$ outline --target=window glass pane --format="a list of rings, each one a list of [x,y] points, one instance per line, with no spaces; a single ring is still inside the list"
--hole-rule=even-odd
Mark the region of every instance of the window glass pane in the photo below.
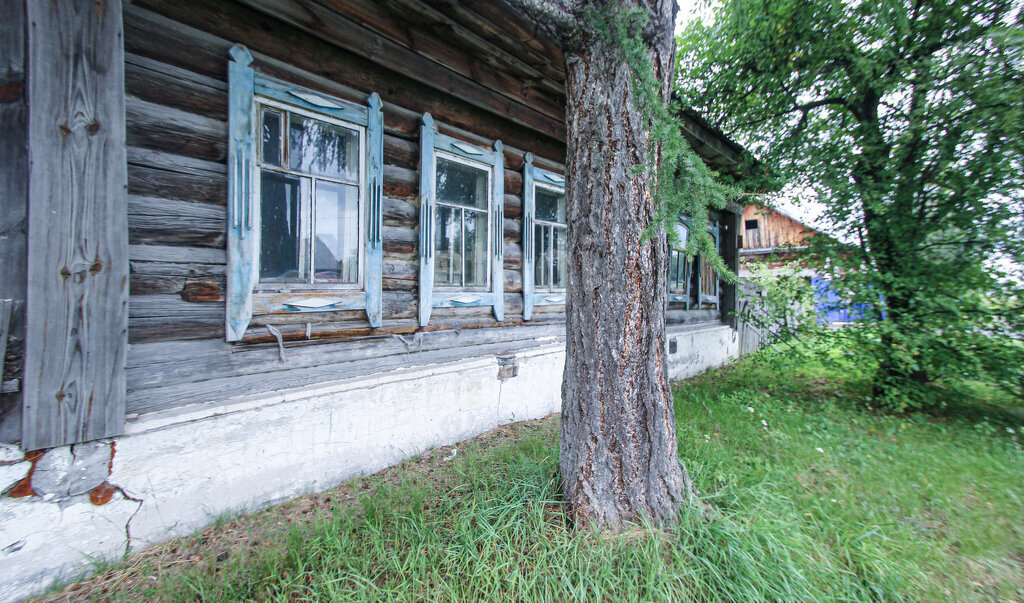
[[[261,138],[262,154],[262,161],[267,164],[281,166],[281,132],[282,128],[281,119],[281,113],[265,109],[262,112]]]
[[[552,222],[565,223],[566,219],[565,212],[565,199],[564,194],[558,194],[536,186],[535,191],[535,209],[536,219]]]
[[[435,257],[434,276],[436,284],[445,285],[460,286],[462,273],[462,239],[461,216],[462,210],[438,205],[435,214],[434,233]]]
[[[676,249],[682,249],[686,246],[688,238],[688,227],[684,224],[677,223],[675,226],[675,232],[678,238],[677,246]]]
[[[669,290],[675,292],[685,292],[685,284],[683,281],[684,262],[683,255],[679,250],[671,250],[669,264]]]
[[[314,218],[315,236],[313,250],[313,262],[314,280],[320,282],[357,283],[359,279],[358,252],[359,232],[358,187],[317,180],[316,184]]]
[[[483,287],[487,286],[488,264],[488,248],[487,239],[488,223],[487,212],[480,212],[464,210],[465,262],[465,287]]]
[[[553,245],[552,286],[557,289],[566,289],[567,281],[567,232],[565,228],[557,227],[552,228]]]
[[[289,167],[294,170],[328,177],[355,181],[358,180],[358,151],[359,137],[356,131],[341,127],[301,115],[290,114],[289,149]]]
[[[488,208],[487,171],[483,169],[470,166],[438,157],[436,162],[437,198],[441,201],[484,209]]]
[[[542,225],[535,225],[535,287],[550,288],[549,270],[550,266],[550,226]]]
[[[299,178],[266,171],[261,171],[261,201],[260,205],[261,225],[260,277],[270,279],[299,279],[301,275],[299,271],[299,198],[300,185]]]

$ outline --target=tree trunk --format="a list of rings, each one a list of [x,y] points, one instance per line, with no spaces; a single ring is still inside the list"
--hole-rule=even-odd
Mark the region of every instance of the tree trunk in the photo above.
[[[665,313],[667,289],[667,244],[664,232],[643,241],[643,233],[655,214],[652,172],[636,175],[632,168],[648,160],[650,124],[638,107],[632,89],[634,77],[617,42],[604,39],[585,25],[570,40],[566,49],[568,114],[567,205],[569,230],[566,363],[563,382],[560,463],[565,493],[577,524],[616,529],[643,516],[658,524],[672,521],[691,488],[678,456],[674,415],[666,368]],[[672,34],[675,0],[658,0],[647,29],[651,60],[667,94],[674,49]]]

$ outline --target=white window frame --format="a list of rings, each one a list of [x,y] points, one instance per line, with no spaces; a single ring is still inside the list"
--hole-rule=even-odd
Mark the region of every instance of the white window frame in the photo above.
[[[443,200],[438,196],[435,201],[436,206],[443,206],[450,209],[468,210],[477,213],[483,213],[487,224],[486,240],[487,244],[486,258],[489,262],[493,252],[492,220],[493,192],[493,170],[491,165],[479,161],[473,160],[448,152],[437,150],[434,157],[435,173],[435,183],[436,181],[436,164],[438,160],[442,159],[467,166],[485,172],[487,177],[486,193],[487,197],[487,209],[473,208]],[[434,287],[436,291],[467,291],[472,292],[491,291],[492,271],[488,268],[486,272],[486,283],[483,287],[475,286],[439,284]],[[465,281],[465,236],[463,230],[461,255],[462,261],[462,280]],[[433,243],[436,247],[436,232]],[[464,222],[460,225],[465,228]]]
[[[300,282],[296,280],[260,279],[256,286],[256,294],[271,292],[364,290],[366,263],[366,252],[364,243],[366,236],[367,174],[366,127],[327,115],[257,95],[254,101],[254,137],[257,143],[256,168],[253,197],[254,219],[257,226],[255,233],[258,238],[256,262],[258,275],[260,270],[259,261],[262,254],[262,213],[261,209],[262,196],[260,171],[264,170],[286,175],[309,179],[310,185],[307,192],[300,188],[299,234],[300,238],[300,265],[311,272],[305,276],[308,282]],[[356,283],[342,283],[316,282],[314,272],[314,260],[312,256],[315,236],[315,184],[317,180],[350,186],[355,185],[358,189],[358,221],[357,225],[358,277]],[[357,182],[294,171],[289,168],[288,145],[289,126],[287,113],[301,115],[356,132],[359,140]],[[260,130],[263,106],[282,112],[282,140],[281,167],[263,163],[263,138]]]
[[[564,197],[565,195],[565,188],[535,180],[533,181],[534,215],[533,223],[534,231],[530,236],[536,236],[536,226],[540,225],[550,228],[552,233],[556,227],[562,229],[567,237],[568,227],[567,222],[555,222],[536,218],[535,210],[536,196],[536,189],[542,189],[548,192]],[[566,287],[545,286],[539,285],[534,281],[534,288],[535,292],[547,294],[556,293],[566,293]],[[555,252],[553,238],[549,240],[552,246],[544,251],[550,252],[550,257],[548,263],[548,270],[549,280],[553,281],[553,268]],[[534,267],[539,258],[534,258]]]
[[[526,153],[524,157],[523,172],[523,226],[522,231],[523,263],[523,320],[530,320],[535,306],[565,305],[567,289],[557,289],[553,288],[541,290],[535,286],[535,227],[537,222],[535,203],[536,189],[540,187],[564,196],[566,189],[565,175],[532,165],[534,160],[532,153]],[[567,199],[565,231],[567,236],[569,227],[568,212],[568,199]],[[544,224],[563,224],[547,221],[539,221]],[[568,281],[568,271],[566,277]]]
[[[419,250],[419,295],[418,324],[422,327],[428,326],[432,308],[492,307],[495,320],[501,323],[504,319],[504,280],[503,231],[504,163],[503,146],[500,140],[494,141],[493,150],[439,132],[432,117],[425,112],[420,132],[420,215]],[[476,287],[434,286],[434,261],[435,243],[434,220],[437,209],[436,170],[438,157],[455,160],[474,167],[483,167],[490,172],[488,187],[488,246],[489,278],[486,290]]]

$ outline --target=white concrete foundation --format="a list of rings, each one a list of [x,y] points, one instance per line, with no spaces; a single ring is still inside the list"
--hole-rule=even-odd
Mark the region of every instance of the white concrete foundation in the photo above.
[[[740,356],[739,338],[737,331],[726,325],[719,323],[703,323],[694,325],[682,325],[669,327],[666,334],[669,350],[667,363],[669,378],[675,380],[689,378],[710,368],[728,364]]]
[[[9,492],[0,498],[0,601],[11,601],[42,592],[55,582],[69,580],[89,572],[99,560],[113,559],[162,541],[192,533],[210,524],[216,517],[250,510],[306,493],[328,489],[351,477],[369,474],[430,449],[467,439],[500,425],[559,412],[564,349],[560,343],[517,352],[513,371],[506,360],[491,356],[382,373],[299,390],[280,391],[149,414],[128,421],[126,435],[89,446],[112,446],[105,483],[90,492],[11,497]],[[669,329],[669,341],[676,340],[676,353],[669,355],[669,373],[676,380],[728,361],[739,353],[734,330],[719,324]],[[23,479],[32,465],[8,449],[0,461],[0,475],[6,488]],[[107,491],[109,503],[98,495]]]

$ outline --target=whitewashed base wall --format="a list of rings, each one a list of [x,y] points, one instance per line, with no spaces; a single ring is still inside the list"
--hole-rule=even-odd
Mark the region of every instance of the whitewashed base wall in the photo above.
[[[430,449],[464,440],[503,424],[546,416],[559,411],[564,348],[558,343],[516,353],[517,375],[499,380],[499,359],[493,356],[388,372],[326,385],[144,415],[129,422],[126,435],[102,442],[51,449],[38,462],[31,482],[38,495],[20,498],[0,497],[0,601],[12,601],[41,592],[54,583],[88,573],[98,561],[111,559],[175,537],[190,534],[210,524],[218,516],[252,510],[306,493],[328,489],[349,478],[369,474]],[[669,355],[670,378],[682,378],[727,361],[739,351],[734,330],[719,326],[669,329],[669,340],[677,338],[677,353]],[[25,476],[30,466],[18,448],[3,444],[0,448],[0,492],[7,491]],[[107,504],[94,505],[89,492],[106,482],[114,492]]]
[[[727,364],[740,356],[740,344],[737,330],[720,323],[705,323],[703,324],[672,326],[667,329],[666,336],[669,352],[667,360],[669,379],[674,380],[685,379],[696,375],[710,368]]]

